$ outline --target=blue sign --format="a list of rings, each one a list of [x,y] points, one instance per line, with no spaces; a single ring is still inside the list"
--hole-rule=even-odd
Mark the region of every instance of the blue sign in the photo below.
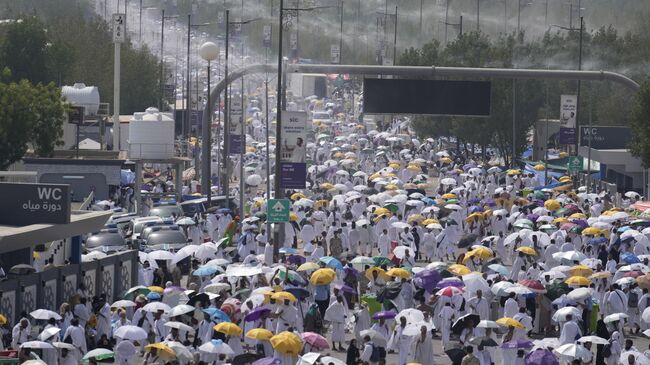
[[[559,137],[559,143],[565,145],[571,145],[576,143],[576,129],[574,128],[566,128],[562,127],[560,128]]]
[[[229,154],[238,154],[242,153],[243,141],[242,135],[236,134],[231,134],[229,140],[230,143],[229,148]]]

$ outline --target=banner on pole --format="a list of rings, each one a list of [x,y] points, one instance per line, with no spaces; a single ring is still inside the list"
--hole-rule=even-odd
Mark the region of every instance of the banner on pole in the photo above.
[[[238,94],[230,99],[230,114],[229,118],[230,126],[230,143],[229,154],[237,154],[242,153],[243,147],[243,114],[242,97]]]
[[[124,43],[126,40],[126,18],[125,14],[116,13],[112,15],[113,23],[113,43]]]
[[[335,44],[331,45],[331,62],[334,64],[339,64],[340,62],[340,48],[338,44]]]
[[[285,111],[282,115],[282,137],[280,142],[281,154],[280,171],[281,169],[280,182],[281,189],[306,189],[306,148],[307,126],[307,112],[295,112]]]
[[[561,95],[560,116],[560,126],[564,128],[576,128],[577,95]]]
[[[272,29],[271,25],[265,25],[263,28],[263,46],[269,48],[271,47],[272,37]]]

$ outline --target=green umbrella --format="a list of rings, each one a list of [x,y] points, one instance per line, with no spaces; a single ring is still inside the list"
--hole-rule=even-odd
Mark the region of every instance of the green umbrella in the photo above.
[[[449,225],[458,225],[458,224],[454,219],[447,217],[440,219],[440,223],[445,223]]]
[[[398,207],[397,205],[393,204],[388,204],[383,207],[387,209],[393,213],[393,214],[397,212],[399,208]]]
[[[572,211],[569,209],[565,208],[561,208],[554,212],[553,215],[557,217],[561,217],[570,214],[572,214]]]
[[[151,292],[151,290],[145,287],[135,287],[130,289],[125,293],[124,298],[125,299],[131,300],[141,294],[146,296],[147,294]]]
[[[235,292],[233,295],[235,297],[239,297],[243,300],[248,298],[250,295],[252,291],[253,290],[249,288],[245,288]]]
[[[569,232],[578,234],[582,234],[581,233],[584,228],[581,226],[577,225],[573,227],[569,230]]]
[[[456,199],[449,199],[445,202],[448,204],[458,204],[459,201]]]
[[[554,300],[558,298],[562,295],[568,293],[570,289],[567,284],[560,280],[555,280],[550,284],[545,286],[547,291],[545,294],[550,300]]]
[[[541,191],[537,190],[539,191],[535,191],[534,195],[535,199],[545,200],[546,198],[546,194]]]
[[[371,316],[375,313],[381,311],[382,309],[382,304],[378,302],[376,296],[369,294],[361,296],[361,300],[362,302],[367,304],[370,315]]]
[[[380,266],[385,265],[387,266],[392,265],[392,261],[386,257],[382,256],[374,256],[373,259],[375,266]]]

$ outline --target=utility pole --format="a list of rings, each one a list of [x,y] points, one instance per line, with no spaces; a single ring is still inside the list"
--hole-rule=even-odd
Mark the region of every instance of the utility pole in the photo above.
[[[224,173],[221,173],[223,194],[225,196],[226,208],[230,208],[229,195],[229,182],[230,176],[229,177],[230,156],[229,158],[230,150],[230,124],[229,120],[230,116],[229,109],[229,98],[228,87],[224,91],[224,157],[223,159]],[[225,54],[224,75],[224,79],[227,85],[228,83],[229,48],[229,10],[226,10],[225,15],[226,28],[225,37]]]
[[[161,39],[160,60],[159,81],[160,91],[160,95],[158,108],[161,113],[162,111],[163,102],[164,96],[164,82],[163,80],[164,76],[163,72],[164,66],[164,38],[165,16],[165,11],[163,8],[161,18]]]
[[[279,17],[278,44],[277,75],[276,106],[276,135],[275,162],[274,185],[274,199],[280,199],[284,197],[281,187],[281,155],[282,133],[282,97],[283,53],[283,8],[284,0],[280,0]],[[281,232],[284,228],[284,223],[275,223],[273,235],[273,253],[274,261],[278,258],[279,254]]]
[[[184,125],[185,136],[183,136],[184,142],[185,147],[186,145],[188,157],[189,155],[189,138],[191,127],[191,112],[190,114],[191,104],[190,100],[191,96],[191,88],[190,65],[190,58],[191,36],[191,14],[187,14],[187,43],[186,66],[186,83],[185,98],[186,104],[184,114],[185,116],[183,125]],[[195,166],[195,177],[199,175],[198,166]]]
[[[577,96],[576,119],[576,133],[577,135],[575,139],[575,153],[576,157],[579,153],[580,125],[579,114],[580,116],[580,100],[581,86],[581,82],[582,81],[578,80]],[[578,70],[581,71],[582,69],[582,60],[583,42],[584,26],[583,17],[580,17],[579,40],[579,47]]]
[[[476,0],[476,28],[477,32],[480,31],[480,0]]]
[[[339,32],[340,30],[339,39],[339,64],[342,64],[343,46],[343,26],[344,6],[344,0],[341,0],[340,7],[340,27]]]

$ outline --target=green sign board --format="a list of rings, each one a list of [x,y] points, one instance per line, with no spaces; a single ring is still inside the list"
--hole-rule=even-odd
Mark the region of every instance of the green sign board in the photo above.
[[[569,173],[573,173],[582,171],[583,167],[583,157],[581,156],[572,156],[568,158],[567,169]]]
[[[269,199],[267,206],[267,222],[271,223],[275,223],[288,222],[290,213],[290,201],[287,199]]]

